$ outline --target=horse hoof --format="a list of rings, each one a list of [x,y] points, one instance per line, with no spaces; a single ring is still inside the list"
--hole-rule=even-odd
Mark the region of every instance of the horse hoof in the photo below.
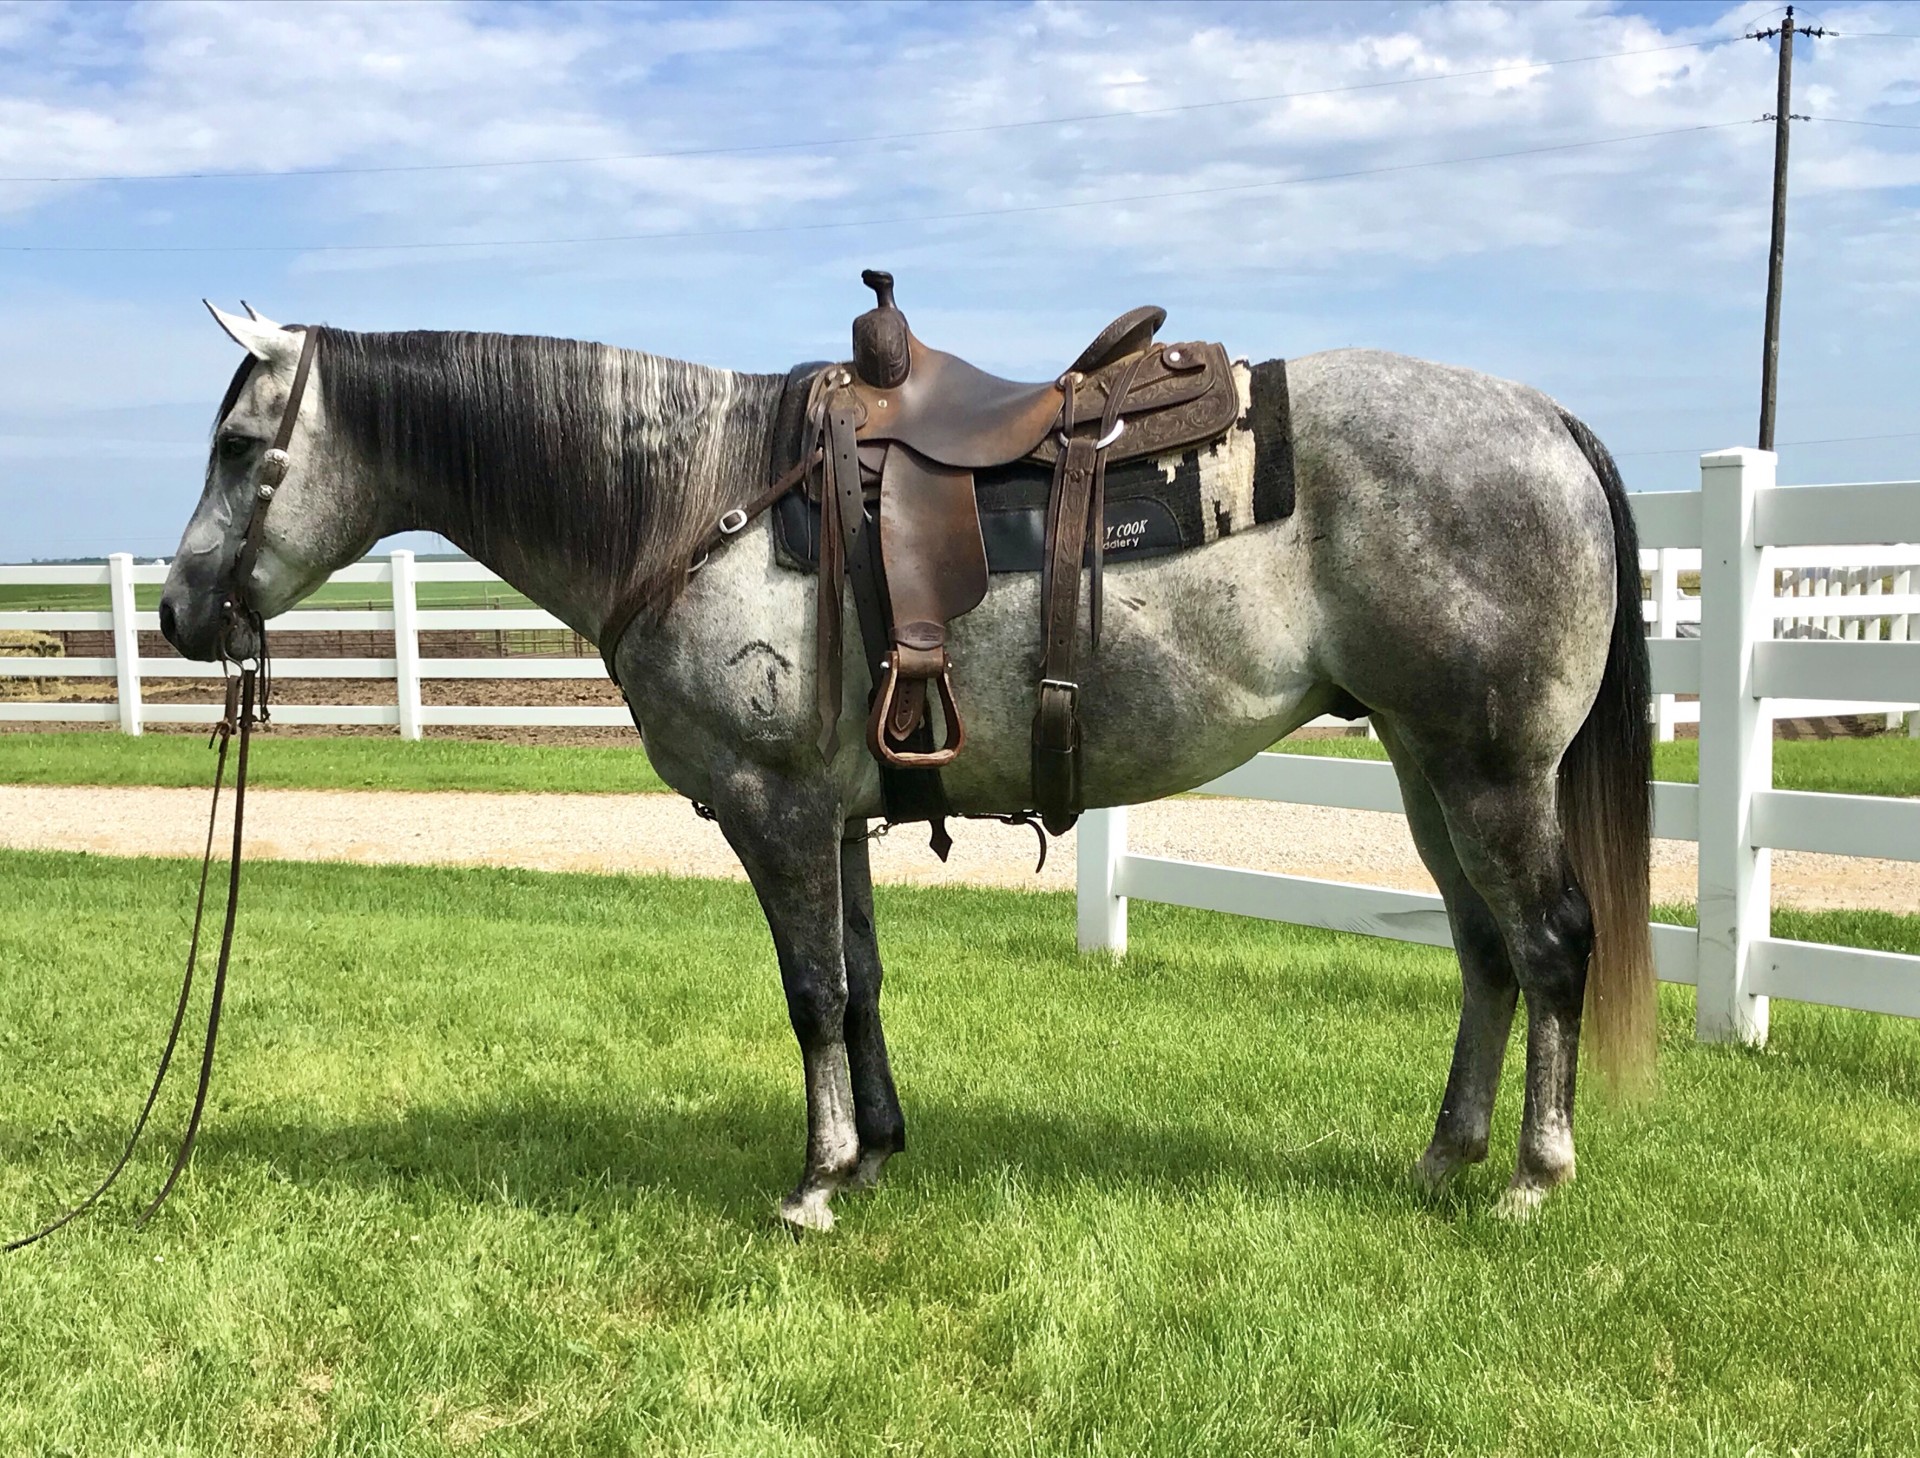
[[[1430,1150],[1421,1156],[1413,1168],[1412,1176],[1420,1191],[1429,1197],[1436,1197],[1442,1194],[1458,1173],[1461,1166],[1459,1162],[1438,1156]]]
[[[885,1168],[894,1151],[890,1150],[876,1150],[861,1155],[855,1169],[848,1180],[848,1187],[857,1190],[873,1190],[883,1181]]]
[[[1546,1187],[1534,1184],[1514,1184],[1507,1189],[1493,1207],[1495,1218],[1514,1224],[1525,1224],[1535,1218],[1542,1206],[1548,1192]]]
[[[779,1216],[797,1240],[807,1232],[826,1233],[834,1229],[835,1221],[826,1190],[817,1188],[793,1193],[781,1201],[778,1211]]]
[[[1428,1196],[1438,1197],[1466,1167],[1483,1159],[1484,1155],[1433,1144],[1422,1155],[1414,1167],[1414,1179]]]

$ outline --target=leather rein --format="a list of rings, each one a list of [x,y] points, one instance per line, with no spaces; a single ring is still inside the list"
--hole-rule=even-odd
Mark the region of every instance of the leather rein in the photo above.
[[[86,1197],[33,1233],[6,1243],[0,1253],[22,1249],[55,1232],[85,1213],[106,1194],[129,1164],[156,1105],[176,1051],[190,1003],[202,933],[219,806],[232,740],[238,735],[226,904],[195,1096],[189,1120],[164,1183],[136,1220],[136,1228],[145,1226],[170,1195],[190,1160],[207,1104],[237,916],[250,740],[253,723],[267,723],[271,675],[263,619],[247,600],[245,586],[260,551],[267,508],[291,465],[288,449],[317,348],[317,330],[308,329],[305,334],[292,385],[271,447],[263,454],[254,483],[252,512],[222,604],[221,663],[228,666],[230,635],[240,625],[252,629],[256,657],[238,662],[239,675],[227,677],[224,710],[210,740],[219,750],[186,967],[174,1015],[146,1100],[117,1163]]]

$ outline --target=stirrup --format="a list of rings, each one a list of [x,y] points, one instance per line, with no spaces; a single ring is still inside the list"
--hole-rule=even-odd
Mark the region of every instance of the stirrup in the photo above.
[[[964,747],[967,733],[951,687],[949,668],[943,667],[936,680],[947,736],[946,744],[932,752],[895,749],[888,741],[886,730],[899,681],[899,673],[890,656],[886,661],[885,676],[868,720],[868,748],[881,761],[908,768],[940,768],[950,763]]]

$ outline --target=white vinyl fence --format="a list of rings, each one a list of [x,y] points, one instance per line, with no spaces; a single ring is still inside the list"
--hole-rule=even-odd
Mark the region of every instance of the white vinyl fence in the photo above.
[[[469,561],[417,561],[411,552],[395,551],[388,560],[369,560],[337,571],[330,582],[387,587],[390,608],[296,609],[272,620],[275,634],[392,633],[394,657],[311,657],[282,652],[272,663],[276,679],[390,680],[396,684],[396,705],[307,705],[277,702],[272,712],[279,723],[315,725],[390,725],[416,740],[428,725],[595,726],[631,727],[632,718],[623,706],[439,705],[422,703],[422,682],[429,679],[606,679],[599,656],[428,657],[421,654],[420,633],[452,630],[483,634],[535,630],[571,631],[543,609],[421,607],[416,589],[422,583],[502,584],[494,573]],[[0,657],[0,678],[111,678],[117,681],[117,703],[0,702],[0,720],[117,723],[126,733],[139,734],[144,723],[215,723],[218,705],[142,702],[143,679],[220,678],[221,666],[168,657],[141,658],[138,632],[158,632],[158,614],[135,607],[135,586],[161,583],[168,572],[165,564],[136,564],[122,553],[97,566],[0,566],[0,584],[109,586],[111,611],[0,611],[0,629],[112,630],[114,656],[70,658]]]
[[[1702,490],[1632,497],[1654,591],[1645,606],[1662,733],[1697,718],[1701,735],[1700,784],[1655,786],[1655,834],[1699,842],[1700,929],[1654,927],[1661,977],[1698,986],[1701,1036],[1763,1040],[1770,996],[1920,1017],[1920,957],[1806,944],[1769,936],[1769,848],[1920,860],[1920,801],[1771,790],[1772,722],[1776,714],[1896,713],[1920,701],[1920,482],[1776,488],[1772,454],[1735,449],[1702,457]],[[418,583],[498,584],[494,574],[471,561],[421,562],[402,551],[341,570],[332,581],[387,587],[389,608],[297,609],[274,620],[275,633],[392,633],[393,657],[277,657],[278,678],[394,681],[395,705],[276,705],[275,718],[290,724],[386,724],[415,739],[427,725],[627,726],[624,707],[423,704],[425,679],[603,679],[597,656],[423,657],[421,632],[566,630],[540,609],[421,607]],[[1451,939],[1437,896],[1131,855],[1126,851],[1124,810],[1088,813],[1079,834],[1079,925],[1082,946],[1124,951],[1128,897],[1442,945]],[[157,614],[136,608],[135,586],[160,583],[167,569],[117,554],[106,565],[0,567],[0,584],[107,586],[108,611],[0,611],[0,628],[110,633],[112,657],[0,657],[0,677],[114,679],[116,701],[81,703],[0,701],[0,720],[112,722],[137,735],[145,722],[213,723],[218,706],[142,701],[142,680],[219,677],[219,666],[140,654],[139,633],[158,631]],[[1205,788],[1251,798],[1388,811],[1402,808],[1388,765],[1267,754]],[[1701,595],[1682,594],[1681,573],[1699,571]]]
[[[1781,939],[1770,935],[1770,856],[1772,848],[1920,861],[1920,801],[1772,790],[1773,719],[1779,704],[1908,704],[1920,701],[1920,641],[1775,639],[1774,622],[1807,612],[1804,600],[1776,598],[1774,569],[1789,552],[1831,561],[1831,551],[1920,542],[1920,482],[1777,488],[1773,453],[1736,448],[1702,457],[1702,490],[1633,496],[1642,544],[1668,558],[1669,596],[1653,604],[1664,631],[1650,646],[1656,692],[1699,695],[1700,784],[1658,783],[1654,791],[1654,834],[1699,843],[1698,930],[1655,923],[1654,944],[1661,979],[1696,986],[1698,1036],[1708,1040],[1765,1041],[1770,997],[1920,1017],[1920,957]],[[1129,897],[1441,946],[1452,945],[1444,908],[1438,896],[1130,854],[1126,844],[1126,810],[1092,811],[1081,819],[1078,848],[1078,922],[1082,949],[1125,952]],[[1266,753],[1204,788],[1212,793],[1394,813],[1403,810],[1394,774],[1387,764]],[[1699,561],[1698,638],[1672,636],[1679,560]],[[1880,611],[1912,615],[1920,603],[1881,596]],[[1829,595],[1812,617],[1845,618],[1851,611]]]
[[[287,724],[394,726],[403,737],[418,739],[426,726],[627,727],[632,721],[625,708],[613,706],[423,704],[425,680],[604,680],[599,657],[523,653],[489,657],[422,656],[421,632],[451,631],[478,635],[570,630],[553,615],[535,608],[422,607],[418,585],[444,583],[504,587],[493,572],[473,561],[418,561],[410,551],[395,551],[388,560],[370,559],[334,573],[329,582],[387,589],[389,608],[302,608],[273,619],[274,634],[391,633],[394,657],[352,657],[282,653],[273,666],[279,679],[386,680],[395,683],[395,705],[279,704],[274,716]],[[157,614],[136,609],[135,587],[159,585],[167,574],[165,563],[138,564],[122,553],[102,565],[0,566],[0,585],[108,586],[110,611],[0,610],[0,629],[110,632],[112,657],[0,658],[0,679],[115,679],[114,703],[0,702],[0,720],[117,723],[124,732],[138,735],[145,723],[213,723],[217,706],[143,701],[143,680],[219,678],[219,666],[141,655],[138,634],[158,632]],[[1782,637],[1920,642],[1920,545],[1827,546],[1777,550],[1770,561],[1784,596],[1772,607]],[[1642,609],[1652,637],[1665,640],[1693,638],[1701,618],[1701,597],[1683,591],[1682,577],[1702,570],[1699,547],[1655,544],[1649,536],[1640,556],[1652,590]],[[1775,716],[1885,715],[1891,728],[1905,716],[1920,737],[1920,694],[1908,702],[1882,697],[1830,702],[1800,698],[1774,703]],[[1700,708],[1663,683],[1655,705],[1659,738],[1673,739],[1676,725],[1698,723]],[[1344,727],[1344,720],[1322,718],[1315,725]]]
[[[498,575],[472,561],[418,561],[410,551],[395,550],[389,559],[369,559],[333,573],[328,583],[388,588],[390,608],[299,608],[272,619],[272,632],[283,648],[272,664],[275,679],[392,680],[397,702],[392,705],[275,703],[273,718],[285,724],[395,726],[402,737],[420,739],[426,726],[631,727],[632,719],[625,707],[510,704],[466,705],[423,703],[422,683],[427,680],[606,680],[600,657],[525,653],[486,657],[422,656],[420,633],[442,631],[477,635],[571,631],[565,623],[539,608],[422,607],[417,588],[426,582],[505,587]],[[117,723],[123,732],[139,735],[145,723],[214,723],[218,706],[144,701],[141,682],[158,679],[218,679],[221,667],[167,656],[142,657],[138,634],[159,632],[157,612],[137,609],[135,587],[160,585],[169,571],[165,563],[136,564],[129,554],[115,554],[105,564],[0,566],[0,585],[109,587],[110,611],[0,610],[0,629],[111,633],[112,657],[0,657],[0,679],[114,679],[117,701],[88,703],[0,701],[0,721]],[[394,657],[323,656],[287,653],[283,634],[324,635],[392,633]],[[1345,721],[1329,717],[1315,724],[1344,728]]]
[[[1920,641],[1920,546],[1904,545],[1778,549],[1770,556],[1777,602],[1773,606],[1776,637],[1848,641]],[[1666,639],[1697,636],[1701,613],[1700,597],[1682,592],[1682,574],[1699,575],[1702,566],[1699,548],[1642,547],[1641,564],[1652,589],[1642,608],[1651,636]],[[1903,722],[1920,738],[1920,705],[1876,700],[1850,702],[1783,698],[1772,706],[1776,719],[1846,715],[1885,716],[1888,729],[1899,729]],[[1672,741],[1676,725],[1699,723],[1699,705],[1662,692],[1656,700],[1657,738]]]

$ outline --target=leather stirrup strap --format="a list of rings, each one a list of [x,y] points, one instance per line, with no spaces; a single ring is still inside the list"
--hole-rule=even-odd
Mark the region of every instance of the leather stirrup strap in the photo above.
[[[1036,806],[1049,833],[1061,834],[1073,824],[1079,810],[1079,727],[1075,657],[1080,575],[1097,453],[1092,439],[1070,437],[1058,460],[1042,603],[1043,645],[1038,702],[1032,733],[1032,778]]]
[[[945,822],[952,811],[938,769],[919,765],[904,765],[882,758],[878,759],[883,815],[887,824],[926,821],[930,828],[930,846],[941,861],[947,860],[953,843]],[[846,577],[854,600],[859,630],[871,684],[877,690],[885,672],[880,665],[887,655],[890,638],[885,600],[884,572],[879,539],[870,522],[864,524],[846,558]],[[903,738],[906,749],[925,752],[934,750],[931,726],[924,718]],[[878,694],[870,690],[869,711]]]
[[[852,556],[864,515],[855,416],[853,405],[844,398],[830,402],[826,410],[822,492],[821,563],[818,586],[817,706],[820,752],[829,762],[835,757],[842,690],[841,667],[841,611],[847,560]]]

